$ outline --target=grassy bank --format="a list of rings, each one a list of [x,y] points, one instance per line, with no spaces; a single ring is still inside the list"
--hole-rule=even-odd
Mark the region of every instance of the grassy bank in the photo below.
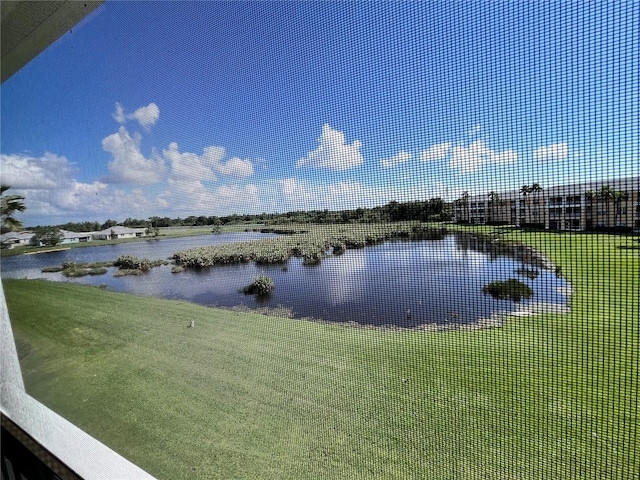
[[[536,479],[541,478],[638,479],[638,396],[640,264],[634,237],[533,232],[505,230],[505,238],[530,244],[551,257],[574,287],[571,314],[512,319],[504,328],[477,331],[428,332],[363,329],[212,309],[182,302],[143,298],[64,283],[19,280],[3,282],[9,308],[28,392],[159,478],[331,478]]]

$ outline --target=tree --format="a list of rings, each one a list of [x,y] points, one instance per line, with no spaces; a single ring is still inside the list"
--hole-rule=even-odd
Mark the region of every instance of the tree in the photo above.
[[[621,211],[621,204],[623,201],[627,201],[629,197],[627,191],[614,191],[612,196],[614,207],[614,227],[618,227],[618,222],[619,216],[622,212]]]
[[[463,212],[463,216],[466,222],[468,223],[470,222],[469,205],[469,195],[468,191],[464,191],[461,197],[457,200],[458,204],[462,206]]]
[[[9,231],[15,231],[20,229],[23,227],[23,223],[14,216],[14,212],[23,212],[26,208],[24,204],[24,197],[17,195],[3,195],[10,187],[6,185],[0,185],[1,203],[1,227],[2,232]]]
[[[536,195],[536,199],[539,199],[538,194],[544,190],[538,183],[534,183],[529,187],[530,193],[532,193]],[[534,211],[535,217],[535,221],[531,223],[534,223],[539,224],[539,213],[540,209],[539,207]]]
[[[528,217],[529,222],[521,222],[521,227],[524,224],[530,223],[531,221],[530,209],[530,205],[527,204],[526,199],[527,195],[532,192],[530,186],[528,185],[523,185],[520,190],[521,195],[523,195],[525,203],[525,205],[527,205],[529,213],[529,219]]]
[[[606,217],[606,227],[610,227],[610,220],[609,205],[610,201],[614,198],[615,194],[615,190],[608,185],[605,185],[596,191],[595,195],[602,201],[604,201],[606,205],[606,209],[605,213]]]
[[[57,245],[63,241],[64,237],[62,232],[56,227],[42,227],[36,230],[36,242],[41,245],[46,246],[52,247]]]
[[[585,197],[589,200],[587,204],[587,212],[586,227],[589,231],[593,226],[593,198],[595,197],[595,193],[593,190],[589,190],[585,193]]]
[[[109,218],[106,222],[101,225],[101,230],[105,230],[117,225],[117,221],[110,219]]]
[[[493,191],[491,191],[488,196],[489,196],[489,205],[487,219],[487,223],[491,223],[492,219],[492,212],[495,207],[495,205],[501,205],[503,204],[502,200],[500,196],[497,192]]]
[[[160,217],[156,216],[153,216],[149,218],[149,219],[145,233],[148,235],[153,236],[155,237],[159,235],[159,225]]]

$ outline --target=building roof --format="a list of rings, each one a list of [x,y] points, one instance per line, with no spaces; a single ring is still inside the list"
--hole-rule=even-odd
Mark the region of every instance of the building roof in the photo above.
[[[64,230],[60,230],[64,236],[64,240],[65,239],[84,238],[92,236],[92,232],[75,232]]]
[[[29,231],[22,231],[20,232],[10,232],[0,235],[0,243],[9,242],[13,240],[20,240],[31,239],[34,235],[34,233]]]
[[[115,227],[108,228],[98,232],[95,232],[96,235],[109,235],[114,234],[119,235],[136,233],[145,232],[145,228],[132,228],[121,226],[113,226]]]

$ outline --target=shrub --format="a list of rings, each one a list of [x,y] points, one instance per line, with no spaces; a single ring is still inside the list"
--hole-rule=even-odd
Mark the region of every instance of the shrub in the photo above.
[[[61,267],[45,267],[41,269],[42,274],[43,273],[53,273],[60,272],[65,268]]]
[[[489,294],[496,299],[509,299],[515,302],[519,302],[523,298],[528,299],[532,297],[534,292],[529,286],[516,279],[509,279],[506,281],[495,281],[488,284],[483,287],[482,290],[485,294]]]
[[[120,256],[113,264],[121,269],[147,271],[151,269],[153,265],[150,260],[145,258],[141,259],[136,257],[130,256]]]
[[[307,266],[320,264],[321,260],[321,255],[316,252],[310,252],[312,253],[307,253],[303,255],[303,265],[307,265]]]
[[[98,267],[100,268],[94,268],[88,269],[88,274],[91,275],[102,275],[107,273],[107,269],[102,267]]]
[[[184,271],[184,267],[183,266],[175,265],[177,266],[173,266],[171,270],[171,273],[179,273]]]
[[[254,282],[244,287],[243,290],[244,293],[249,294],[266,295],[270,293],[274,286],[273,280],[269,277],[263,276],[258,276],[254,281]]]
[[[112,274],[114,277],[129,276],[133,275],[134,276],[141,275],[145,272],[139,269],[130,269],[122,268]]]
[[[73,269],[64,269],[62,272],[63,275],[68,278],[76,278],[85,276],[89,274],[89,270],[80,268],[75,268]]]

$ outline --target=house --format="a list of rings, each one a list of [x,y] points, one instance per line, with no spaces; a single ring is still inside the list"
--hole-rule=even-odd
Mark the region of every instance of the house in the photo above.
[[[31,245],[34,240],[35,234],[29,231],[22,231],[20,232],[10,232],[0,235],[0,248],[5,249],[11,249],[17,246]]]
[[[63,238],[60,243],[63,244],[69,244],[78,243],[89,242],[93,240],[93,234],[90,232],[73,232],[64,230],[60,230],[63,235]]]
[[[128,238],[145,237],[146,235],[146,230],[143,228],[131,228],[120,226],[116,226],[97,232],[92,233],[95,240],[107,240]]]

